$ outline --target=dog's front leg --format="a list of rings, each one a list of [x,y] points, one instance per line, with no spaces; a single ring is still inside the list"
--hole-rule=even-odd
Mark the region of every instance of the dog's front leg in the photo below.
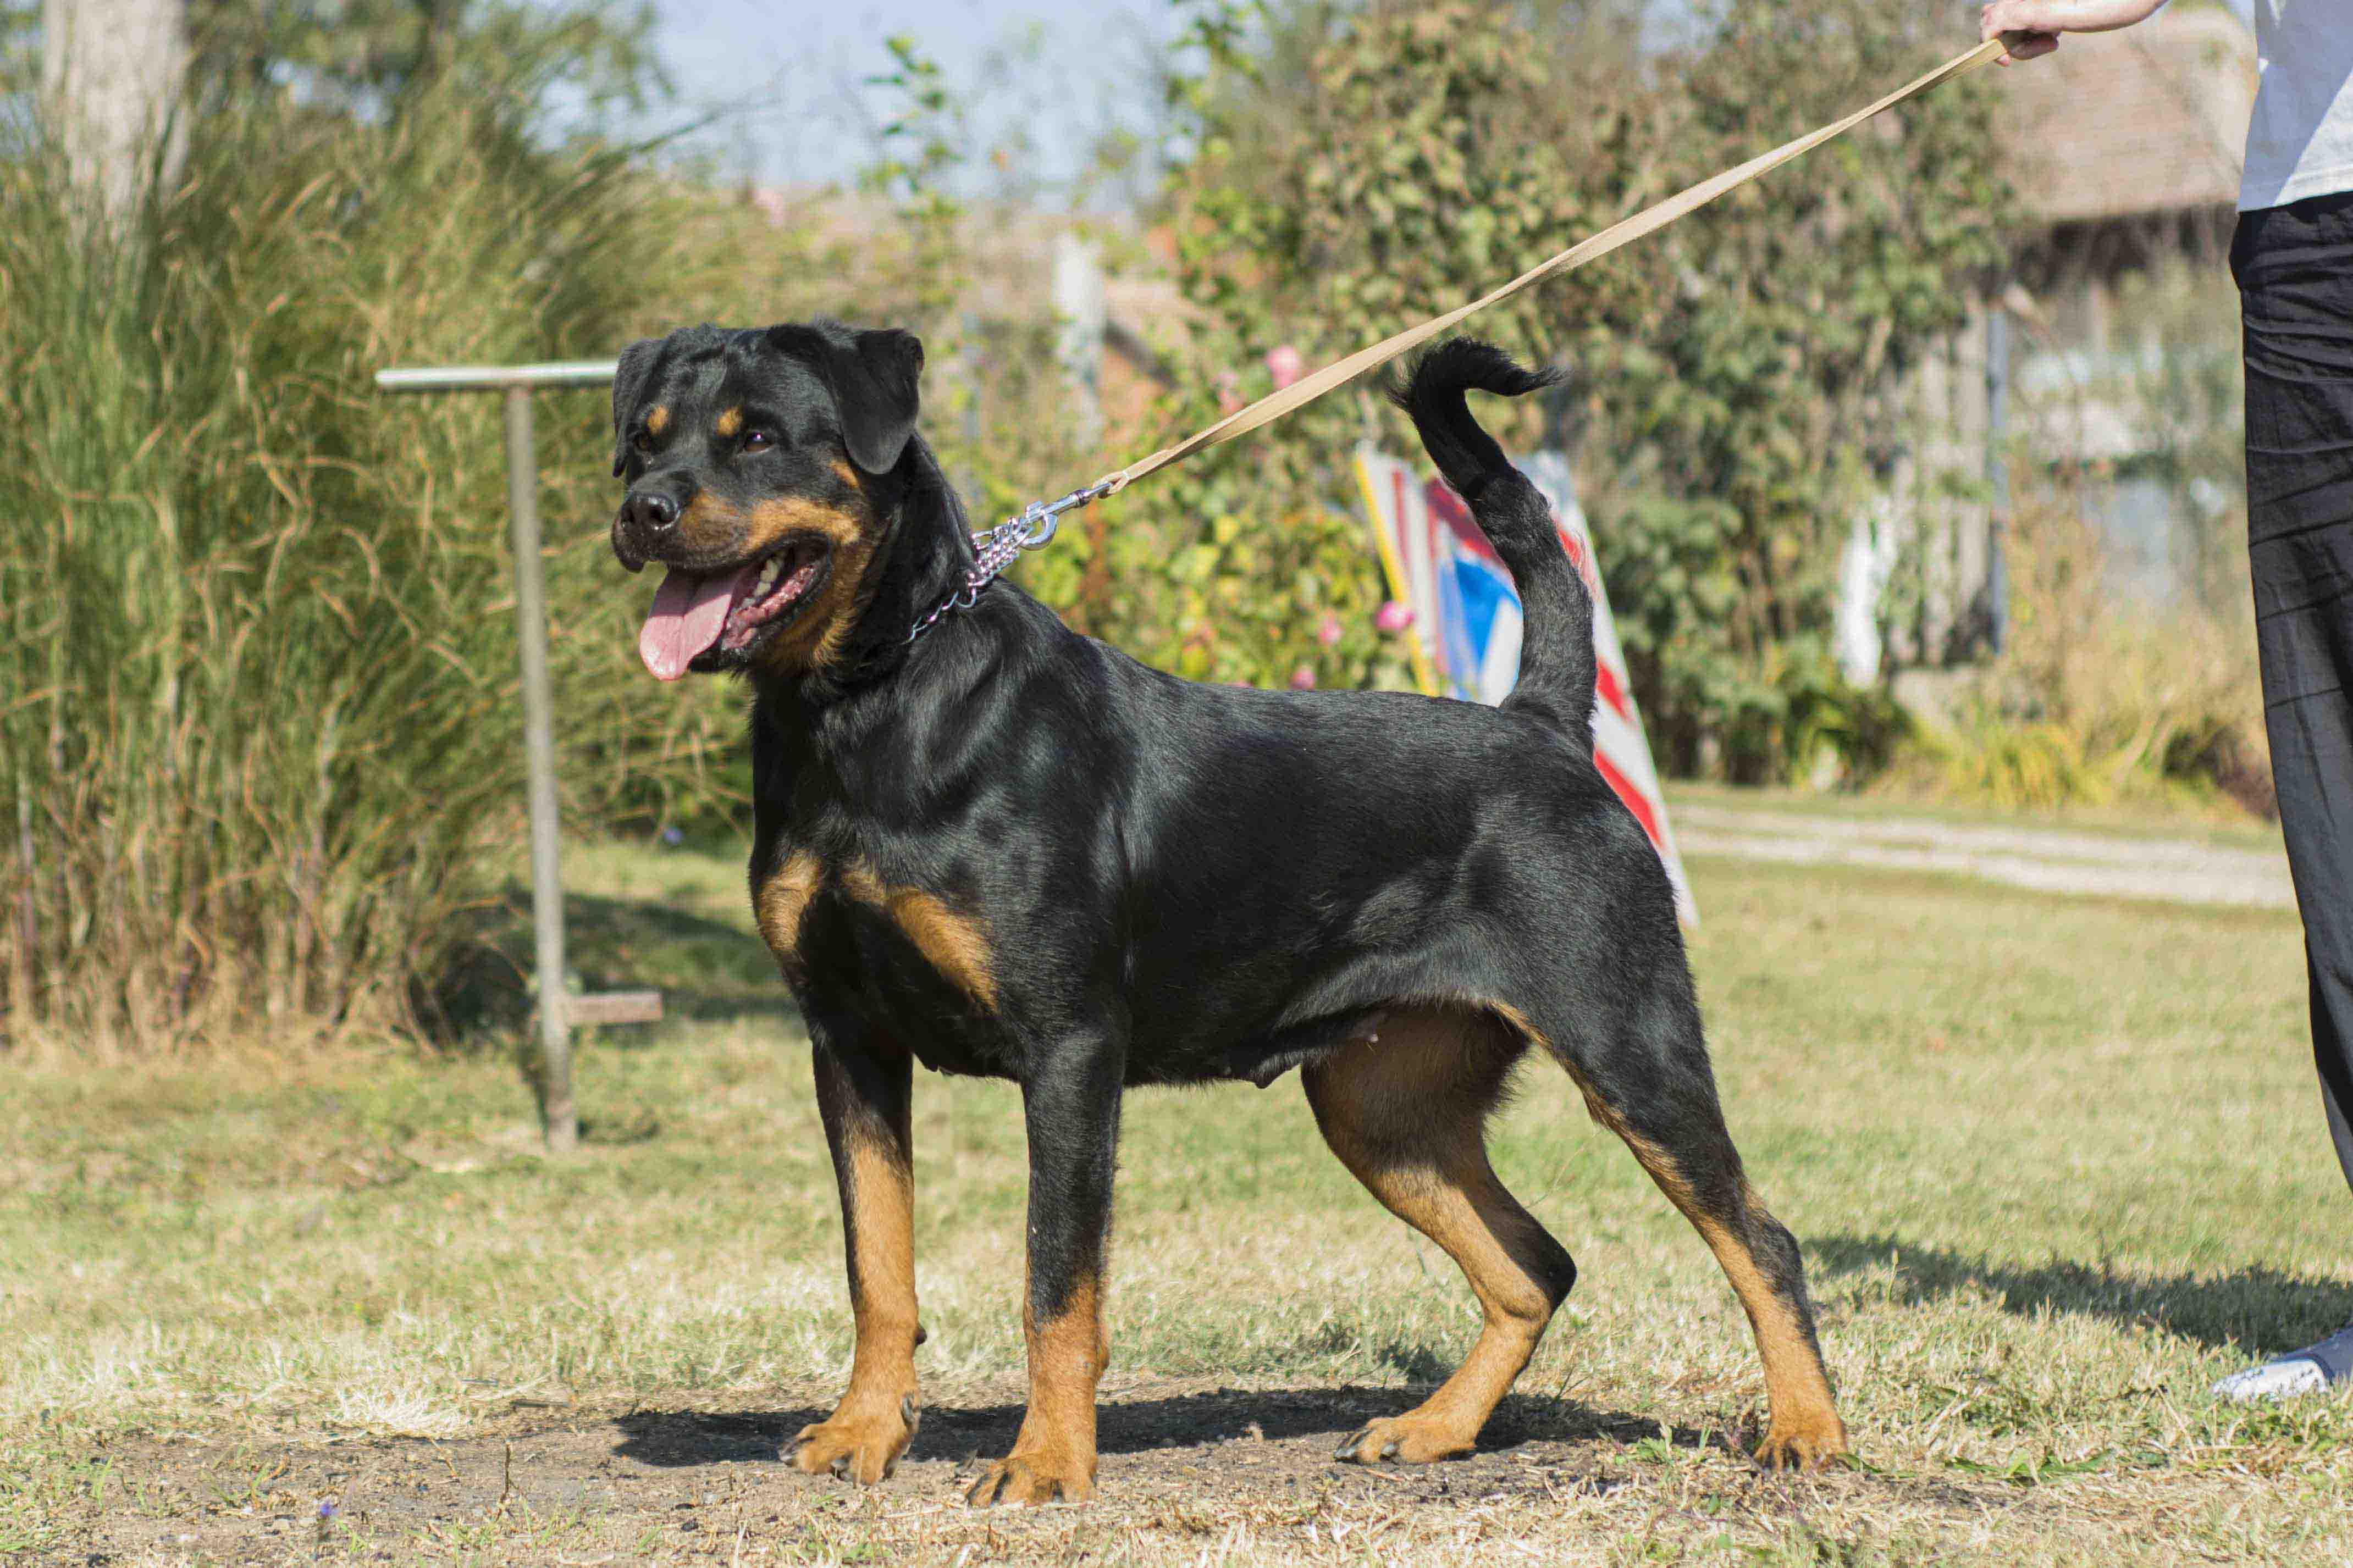
[[[1045,1056],[1023,1086],[1030,1165],[1024,1324],[1028,1348],[1029,1403],[1014,1447],[968,1490],[973,1506],[1039,1504],[1057,1500],[1082,1501],[1092,1493],[1097,1458],[1095,1394],[1109,1348],[1103,1318],[1103,1278],[1124,1076],[1124,1053],[1105,1041],[1093,1040]]]
[[[912,1231],[911,1059],[905,1052],[858,1042],[846,1047],[821,1037],[813,1043],[817,1097],[836,1171],[843,1214],[848,1274],[857,1334],[849,1389],[830,1418],[800,1432],[789,1455],[797,1468],[811,1474],[833,1473],[869,1486],[887,1478],[916,1432],[921,1411],[913,1353],[922,1337],[915,1293]]]

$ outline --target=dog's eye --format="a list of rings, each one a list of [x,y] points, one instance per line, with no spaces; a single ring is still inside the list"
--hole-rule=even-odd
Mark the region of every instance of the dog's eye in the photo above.
[[[770,448],[774,444],[774,438],[770,433],[761,427],[754,427],[746,431],[742,439],[743,449],[746,451],[759,451]]]
[[[630,438],[630,447],[640,455],[651,453],[653,445],[651,437],[645,430],[640,429],[633,433]]]

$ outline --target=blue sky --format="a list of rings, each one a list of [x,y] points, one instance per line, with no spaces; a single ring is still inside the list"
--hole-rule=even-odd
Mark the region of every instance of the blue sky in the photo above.
[[[758,4],[752,0],[657,0],[658,41],[687,106],[729,110],[699,142],[731,168],[776,184],[847,180],[870,157],[881,100],[860,81],[891,67],[885,38],[910,34],[940,63],[951,86],[975,99],[976,121],[993,145],[1015,146],[1024,135],[1032,151],[1022,161],[1048,183],[1068,181],[1100,132],[1113,123],[1137,127],[1147,120],[1151,47],[1174,36],[1180,23],[1166,0],[862,0],[837,5]]]
[[[655,0],[659,43],[681,91],[684,111],[723,108],[724,117],[696,140],[729,170],[777,184],[846,182],[874,155],[874,132],[884,100],[860,82],[891,68],[886,38],[909,34],[941,65],[949,84],[971,101],[987,146],[1006,150],[1006,165],[1048,189],[1065,188],[1106,129],[1149,127],[1156,103],[1150,58],[1180,30],[1183,19],[1169,0],[847,0],[826,5],[803,0]],[[1953,7],[1957,37],[1974,36],[1974,5],[1941,0]],[[2249,0],[2224,0],[2244,19]]]

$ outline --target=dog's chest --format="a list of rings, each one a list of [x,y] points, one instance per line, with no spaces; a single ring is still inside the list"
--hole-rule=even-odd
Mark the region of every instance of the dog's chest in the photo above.
[[[763,936],[786,978],[814,1012],[886,1031],[936,1070],[992,1074],[1002,1068],[991,1045],[1003,1036],[997,1023],[1000,994],[997,958],[986,919],[924,887],[888,879],[865,858],[849,855],[828,862],[804,850],[786,855],[754,889],[754,906]]]

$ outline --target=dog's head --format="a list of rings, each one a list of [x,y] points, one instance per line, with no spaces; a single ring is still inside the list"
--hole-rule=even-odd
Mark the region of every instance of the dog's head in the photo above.
[[[615,473],[628,487],[611,531],[614,553],[633,573],[651,562],[669,567],[639,637],[640,655],[656,677],[670,680],[693,671],[822,669],[839,656],[871,594],[892,499],[905,489],[896,476],[913,439],[923,350],[913,335],[895,330],[863,331],[822,321],[753,330],[689,329],[632,344],[621,356],[614,384]]]

